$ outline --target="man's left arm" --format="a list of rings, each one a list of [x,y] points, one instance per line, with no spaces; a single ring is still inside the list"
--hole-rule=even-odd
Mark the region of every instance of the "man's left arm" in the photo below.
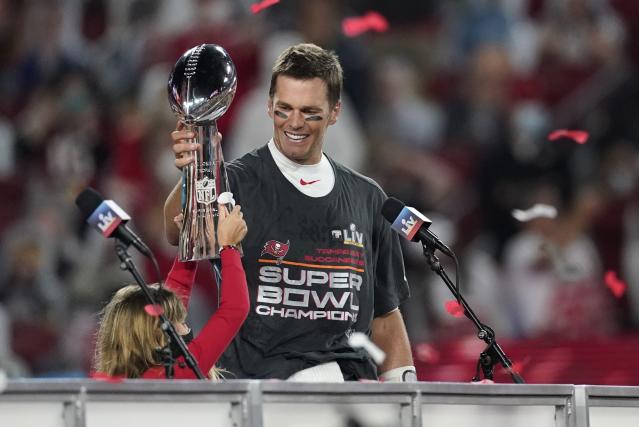
[[[403,318],[399,309],[395,309],[388,313],[377,317],[373,320],[372,327],[372,341],[386,353],[386,358],[382,365],[379,367],[380,379],[387,381],[416,381],[415,370],[410,345]]]

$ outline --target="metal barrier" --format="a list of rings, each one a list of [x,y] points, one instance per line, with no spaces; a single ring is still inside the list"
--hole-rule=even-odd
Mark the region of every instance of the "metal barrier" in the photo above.
[[[126,381],[118,383],[84,380],[11,380],[0,396],[0,426],[39,427],[43,426],[64,427],[140,426],[151,427],[156,425],[278,427],[296,426],[321,427],[356,425],[375,427],[379,426],[478,427],[571,427],[636,426],[639,422],[639,387],[603,387],[595,386],[508,384],[482,385],[459,383],[336,383],[297,383],[278,381],[229,381],[218,383],[198,381]]]

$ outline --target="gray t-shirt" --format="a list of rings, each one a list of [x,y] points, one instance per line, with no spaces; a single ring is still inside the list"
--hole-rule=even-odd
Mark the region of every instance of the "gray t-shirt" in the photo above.
[[[217,365],[233,373],[227,378],[287,378],[295,372],[325,362],[338,361],[346,380],[377,378],[376,367],[364,351],[352,349],[347,343],[349,334],[356,331],[370,334],[373,318],[391,311],[400,305],[409,295],[398,236],[392,231],[380,212],[386,195],[374,181],[330,160],[335,173],[334,189],[324,197],[315,198],[304,195],[285,179],[275,164],[268,148],[264,146],[226,165],[230,187],[245,216],[249,231],[242,244],[251,304],[251,310],[243,326]]]

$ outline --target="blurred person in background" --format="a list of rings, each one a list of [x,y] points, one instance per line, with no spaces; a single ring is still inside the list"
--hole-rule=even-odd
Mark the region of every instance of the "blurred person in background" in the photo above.
[[[24,362],[17,356],[13,352],[11,333],[11,319],[1,304],[0,305],[0,372],[4,372],[8,378],[16,378],[28,376],[28,370]]]
[[[605,272],[614,272],[618,279],[627,284],[627,291],[617,296],[616,305],[620,313],[620,317],[626,330],[630,330],[639,327],[639,270],[636,262],[639,246],[639,223],[637,214],[639,189],[639,151],[635,142],[627,140],[614,142],[603,148],[599,155],[601,159],[598,172],[607,196],[607,202],[593,229],[593,236],[602,256],[602,260]]]
[[[566,65],[589,66],[593,64],[607,64],[618,61],[621,55],[625,32],[623,25],[616,13],[611,7],[608,0],[557,0],[544,2],[541,45],[541,55],[546,60],[556,60]]]
[[[536,74],[539,87],[546,102],[551,105],[555,105],[562,101],[567,95],[576,91],[600,70],[618,68],[624,63],[623,46],[626,31],[623,24],[607,0],[559,0],[544,2],[540,25],[539,64]]]
[[[58,355],[58,340],[62,332],[59,326],[66,320],[67,304],[67,296],[56,274],[57,259],[45,242],[32,233],[19,236],[13,236],[10,243],[5,238],[3,275],[0,284],[0,302],[10,317],[11,333],[14,337],[12,344],[14,350],[28,365],[30,370],[36,373],[42,373],[55,368],[60,362]]]
[[[367,131],[372,148],[371,173],[385,190],[421,211],[438,218],[434,225],[440,237],[449,244],[453,243],[455,225],[452,221],[443,218],[436,212],[446,212],[452,202],[462,193],[457,186],[459,181],[456,171],[441,157],[444,133],[445,117],[441,107],[421,93],[422,81],[420,77],[423,72],[413,58],[407,55],[391,54],[379,55],[371,84],[372,102],[367,119],[368,127]],[[437,287],[436,281],[440,279],[429,274],[420,245],[402,242],[408,282],[411,288],[411,298],[402,305],[409,337],[416,342],[423,341],[432,336],[435,321],[433,307],[434,300],[432,286]]]
[[[426,98],[420,92],[421,85],[418,67],[409,59],[391,55],[380,58],[374,77],[370,92],[375,95],[370,117],[367,118],[368,127],[367,131],[374,150],[374,174],[386,190],[414,206],[429,209],[441,207],[457,181],[454,170],[438,157],[439,149],[443,143],[445,120],[444,112],[437,104]]]
[[[615,332],[619,326],[614,314],[611,297],[603,284],[603,274],[600,256],[591,238],[587,234],[595,217],[602,207],[603,197],[598,187],[593,185],[582,185],[570,205],[562,207],[556,186],[543,184],[534,191],[528,205],[543,203],[556,207],[560,213],[557,219],[537,218],[523,224],[523,230],[509,241],[504,251],[505,289],[511,299],[511,315],[516,334],[521,337],[567,338],[572,339],[594,336],[603,336]]]

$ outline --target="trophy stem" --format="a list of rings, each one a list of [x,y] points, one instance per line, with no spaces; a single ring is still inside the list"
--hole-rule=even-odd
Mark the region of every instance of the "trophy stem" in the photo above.
[[[217,209],[215,203],[220,192],[228,188],[228,181],[225,172],[220,144],[214,139],[218,129],[215,122],[205,125],[186,125],[196,135],[192,142],[201,144],[199,149],[192,152],[194,157],[193,162],[183,168],[183,208],[182,212],[184,220],[180,233],[179,244],[179,255],[180,261],[195,261],[219,257],[219,246],[216,240],[216,225]]]

